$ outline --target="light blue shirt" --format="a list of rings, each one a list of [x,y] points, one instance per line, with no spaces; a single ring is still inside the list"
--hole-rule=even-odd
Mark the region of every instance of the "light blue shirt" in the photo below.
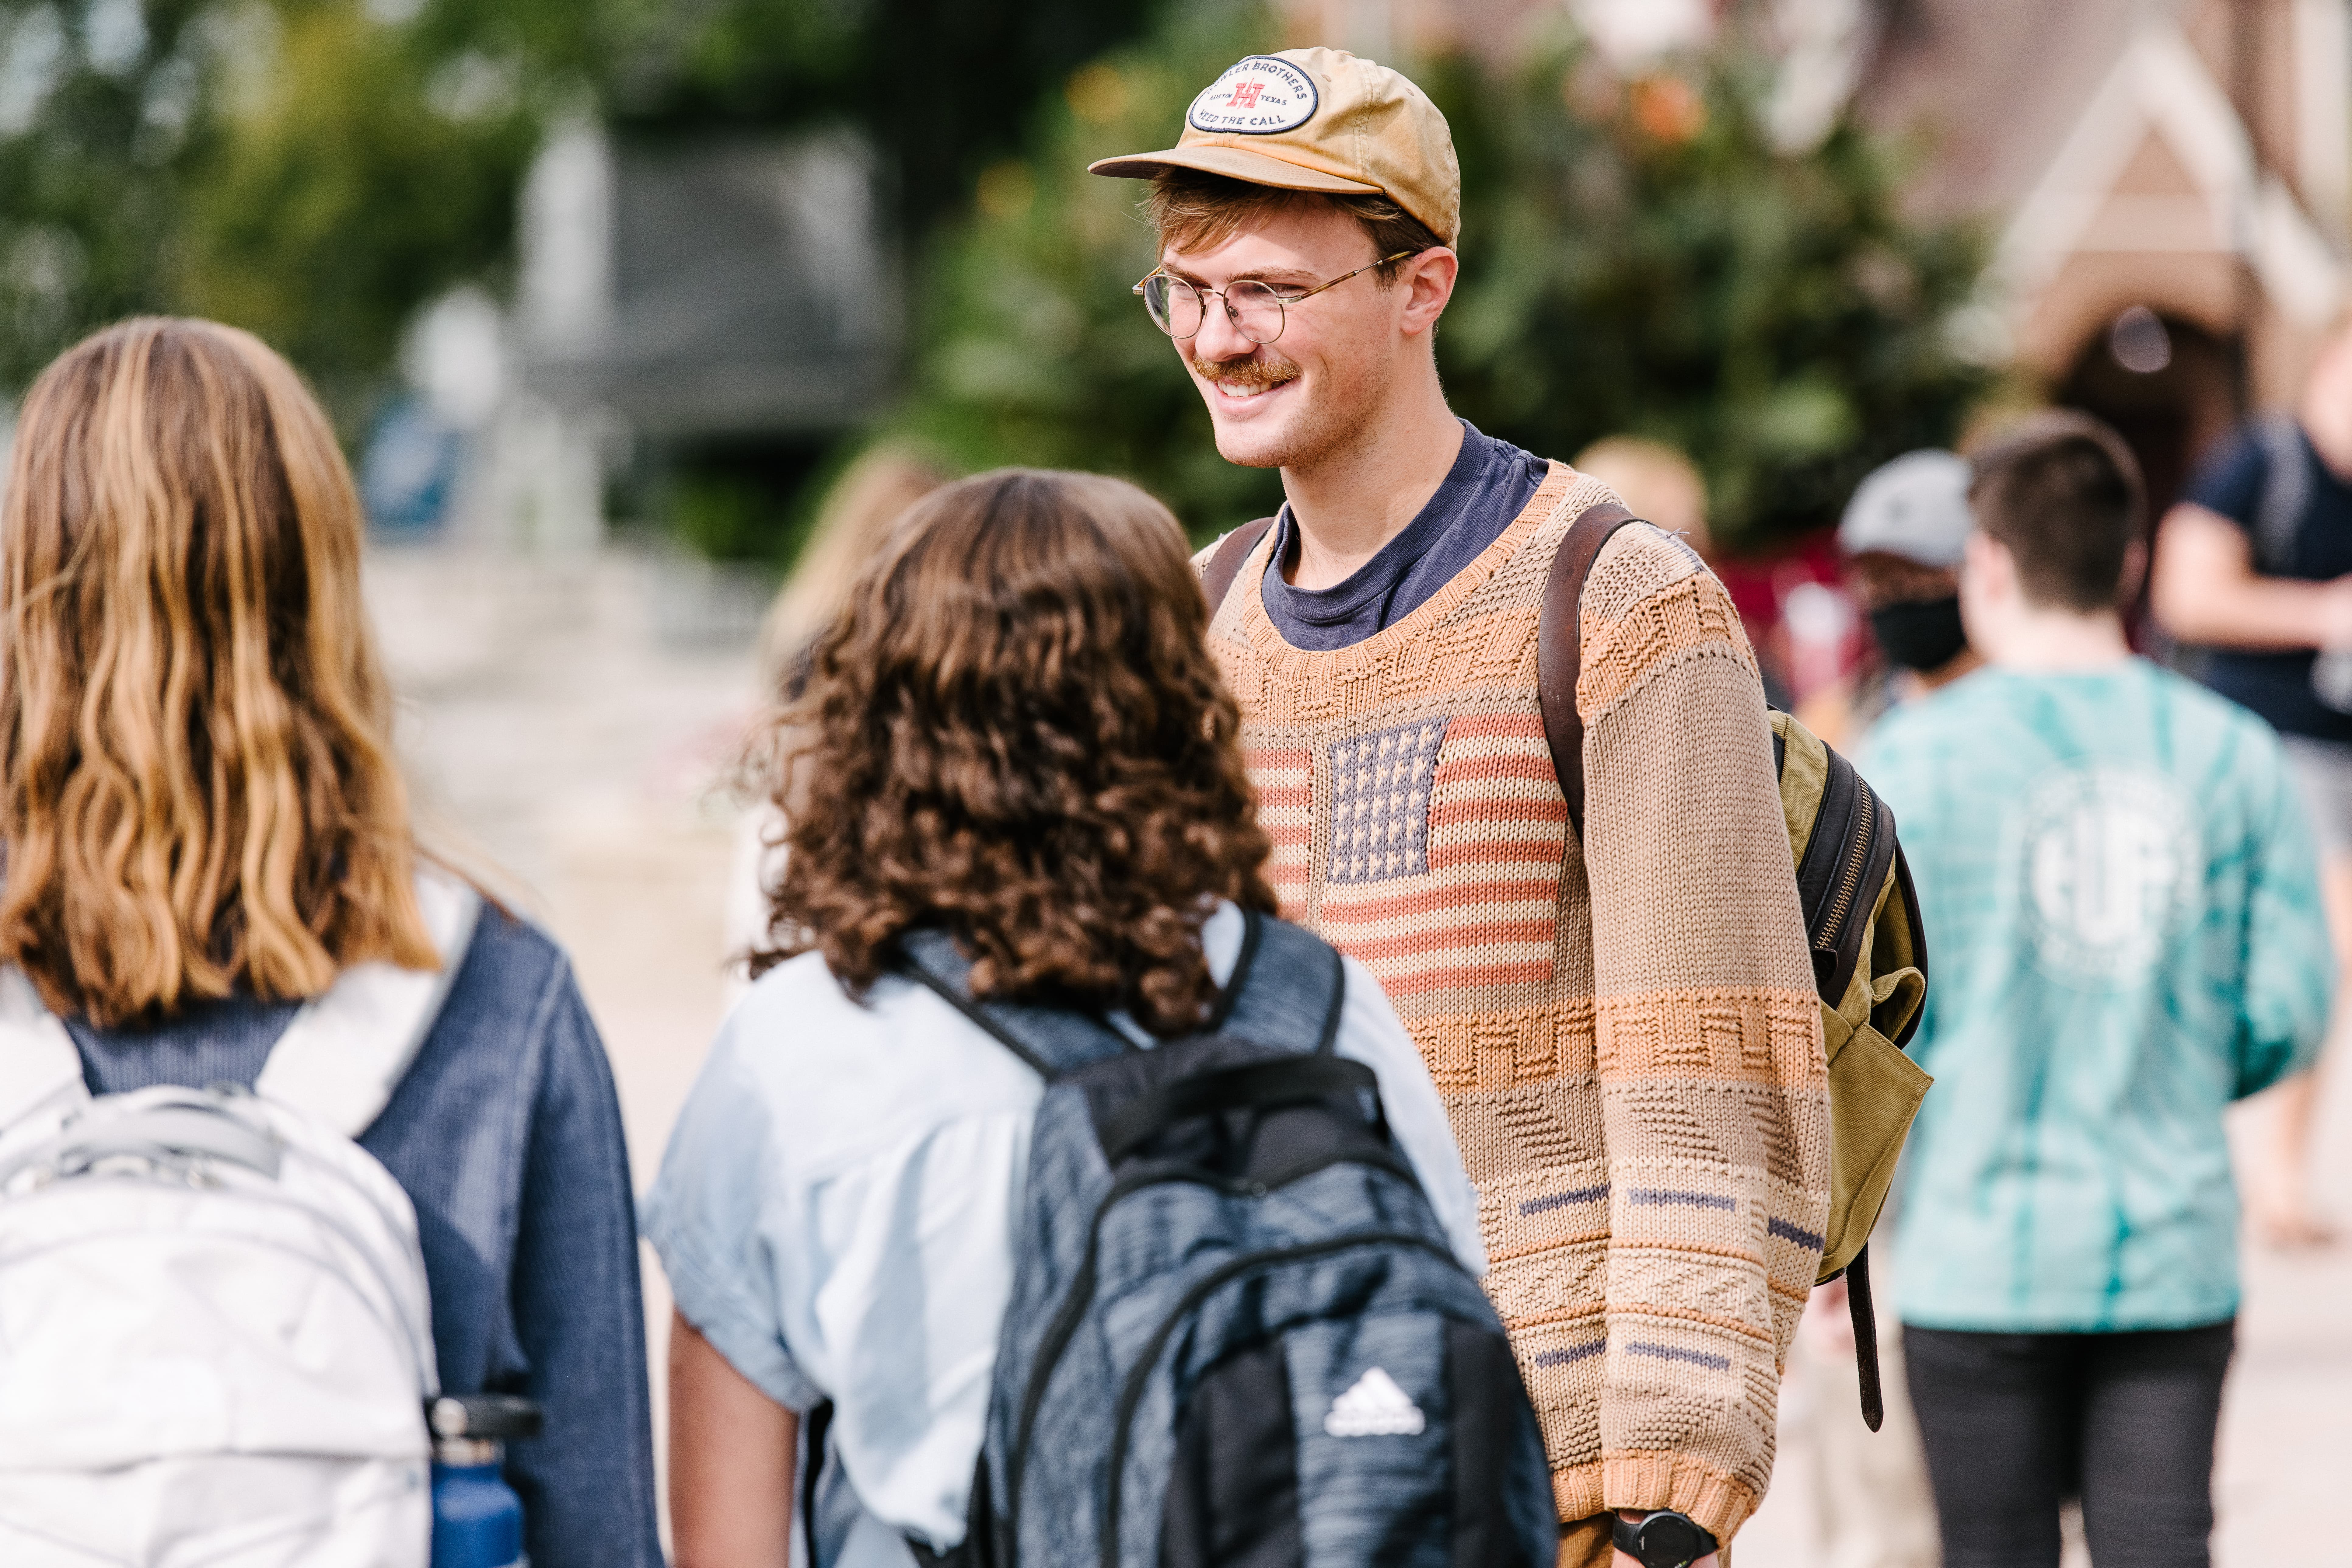
[[[1932,981],[1912,1054],[1935,1079],[1909,1142],[1894,1268],[1901,1320],[1929,1328],[1993,1331],[2123,1331],[2197,1326],[2231,1318],[2238,1309],[2237,1205],[2221,1116],[2226,1105],[2310,1063],[2325,1030],[2333,973],[2310,830],[2271,731],[2252,714],[2144,660],[2098,671],[2040,675],[1989,668],[1891,712],[1868,736],[1859,767],[1893,810],[1921,900]]]
[[[762,975],[723,1026],[673,1132],[657,1181],[643,1204],[643,1227],[667,1268],[679,1310],[741,1374],[780,1403],[800,1412],[830,1396],[835,1449],[864,1514],[848,1531],[842,1563],[909,1563],[897,1533],[915,1532],[941,1551],[961,1540],[1003,1318],[1013,1289],[1015,1198],[1044,1084],[1029,1068],[931,992],[893,975],[879,981],[863,1006],[848,998],[817,953],[802,954]],[[1440,1100],[1417,1050],[1370,972],[1349,958],[1337,1051],[1373,1068],[1390,1126],[1464,1263],[1484,1274],[1476,1202]],[[1244,924],[1239,910],[1223,903],[1202,929],[1203,952],[1220,985],[1237,962]],[[1115,1018],[1139,1045],[1151,1037]]]

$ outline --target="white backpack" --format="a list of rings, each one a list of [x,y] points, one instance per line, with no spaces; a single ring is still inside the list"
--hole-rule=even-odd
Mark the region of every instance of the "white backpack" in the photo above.
[[[417,891],[444,964],[436,973],[359,964],[299,1011],[271,1051],[255,1090],[162,1087],[91,1099],[73,1041],[19,969],[0,966],[0,1565],[35,1568],[424,1568],[431,1549],[430,1445],[423,1404],[438,1391],[427,1287],[412,1204],[384,1167],[352,1142],[382,1111],[436,1017],[479,915],[478,896],[455,879],[426,872]]]

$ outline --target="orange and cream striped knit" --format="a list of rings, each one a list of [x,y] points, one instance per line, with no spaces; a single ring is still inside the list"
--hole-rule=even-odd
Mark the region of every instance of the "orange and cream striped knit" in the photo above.
[[[1583,849],[1570,834],[1537,700],[1537,639],[1541,595],[1554,551],[1579,511],[1611,496],[1601,483],[1557,463],[1521,515],[1466,569],[1404,618],[1351,647],[1318,653],[1288,646],[1263,608],[1260,584],[1276,530],[1255,547],[1212,624],[1210,642],[1236,696],[1283,911],[1362,960],[1381,981],[1428,1061],[1480,1195],[1488,1279],[1543,1425],[1560,1519],[1584,1521],[1612,1508],[1679,1509],[1727,1542],[1760,1500],[1771,1472],[1779,1376],[1816,1270],[1829,1195],[1828,1101],[1821,1026],[1755,660],[1725,589],[1685,545],[1647,525],[1621,529],[1597,560],[1580,606],[1587,818]],[[1605,1532],[1591,1525],[1562,1562],[1607,1561]]]

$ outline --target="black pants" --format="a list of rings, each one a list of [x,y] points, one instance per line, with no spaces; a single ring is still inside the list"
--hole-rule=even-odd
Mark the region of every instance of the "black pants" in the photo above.
[[[2054,1568],[2060,1559],[2059,1510],[2067,1498],[2081,1497],[2088,1545],[2096,1568],[2207,1568],[2212,1524],[2211,1472],[2222,1382],[2233,1347],[2234,1323],[2227,1321],[2196,1329],[2139,1332],[2019,1334],[1955,1331],[1904,1327],[1907,1374],[1937,1506],[1946,1568]]]

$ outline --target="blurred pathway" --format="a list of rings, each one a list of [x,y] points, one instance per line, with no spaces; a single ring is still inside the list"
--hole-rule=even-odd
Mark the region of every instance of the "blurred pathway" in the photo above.
[[[520,562],[429,549],[379,551],[369,561],[369,592],[401,700],[398,740],[425,810],[501,874],[520,905],[569,948],[612,1055],[641,1190],[727,1003],[720,918],[734,815],[709,788],[755,694],[748,643],[690,639],[709,625],[742,623],[740,605],[698,603],[697,583],[651,559],[614,552],[582,562]],[[2352,1568],[2352,1543],[2323,1527],[2326,1510],[2352,1467],[2352,1248],[2305,1256],[2250,1255],[2240,1352],[2224,1409],[2216,1563],[2222,1568],[2292,1561],[2319,1568]],[[1821,1568],[1806,1456],[1786,1455],[1769,1500],[1738,1544],[1738,1568]],[[2352,1060],[2335,1075],[2321,1121],[2323,1195],[2335,1214],[2352,1217]],[[647,1303],[657,1395],[668,1297],[647,1254]]]
[[[698,629],[697,584],[654,560],[614,552],[580,562],[523,562],[428,547],[374,551],[366,564],[367,590],[398,698],[396,735],[429,837],[439,839],[568,948],[614,1067],[638,1190],[651,1182],[669,1129],[727,1005],[721,911],[734,813],[710,788],[755,698],[749,643],[681,641]],[[658,1410],[669,1303],[650,1248],[645,1254],[650,1358]],[[718,604],[709,618],[740,625],[740,606]]]

